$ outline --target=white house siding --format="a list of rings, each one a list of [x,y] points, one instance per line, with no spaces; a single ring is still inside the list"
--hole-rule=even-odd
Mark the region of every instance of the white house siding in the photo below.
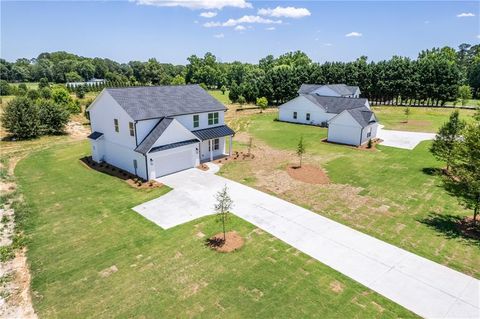
[[[279,120],[282,121],[298,123],[306,124],[319,125],[323,122],[326,122],[337,114],[326,113],[325,111],[303,96],[298,96],[298,97],[280,106],[279,107]],[[307,122],[306,118],[307,113],[310,113],[310,120]],[[294,112],[297,112],[297,119],[294,119]]]
[[[199,164],[198,143],[192,144],[157,152],[149,153],[148,156],[148,161],[149,178],[151,179],[159,177],[179,171],[193,167]]]
[[[173,117],[178,121],[190,131],[197,130],[219,126],[224,125],[224,111],[218,111],[219,117],[219,119],[218,124],[208,125],[208,114],[211,113],[216,113],[214,112],[197,113],[193,114],[183,115]],[[199,115],[199,126],[194,128],[193,125],[193,116],[195,115]]]
[[[129,126],[129,122],[134,122],[132,118],[128,115],[106,91],[104,90],[89,109],[92,131],[97,131],[105,134],[98,141],[91,141],[92,149],[92,154],[95,154],[96,158],[107,162],[115,166],[146,179],[146,173],[145,160],[144,156],[134,151],[136,146],[135,137],[130,135]],[[118,119],[119,132],[115,132],[114,119]],[[134,160],[137,160],[137,169],[134,168]],[[93,149],[94,145],[96,149]]]
[[[337,116],[329,122],[328,133],[328,141],[336,143],[352,145],[360,145],[360,138],[362,135],[362,129],[361,125],[356,122],[350,114],[346,110]]]
[[[151,131],[159,121],[158,117],[155,119],[151,119],[138,121],[136,124],[137,139],[137,143],[140,144]]]
[[[378,124],[376,123],[369,125],[364,128],[362,134],[362,144],[366,143],[369,139],[373,139],[376,138]],[[367,134],[370,133],[370,136]]]
[[[188,130],[181,124],[174,119],[162,134],[153,145],[152,148],[157,146],[161,146],[178,142],[190,140],[197,138],[193,133]]]

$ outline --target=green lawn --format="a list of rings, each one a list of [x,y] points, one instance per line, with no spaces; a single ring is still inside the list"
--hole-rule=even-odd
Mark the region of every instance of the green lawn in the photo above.
[[[78,142],[65,146],[56,146],[36,153],[18,163],[15,172],[20,188],[30,208],[25,228],[28,239],[28,259],[31,266],[34,307],[41,318],[179,318],[200,316],[208,318],[273,317],[371,318],[413,317],[408,311],[283,243],[237,218],[232,218],[230,226],[244,236],[246,244],[240,251],[229,254],[219,254],[205,247],[204,240],[197,235],[201,232],[210,237],[221,230],[214,217],[208,217],[168,230],[163,230],[131,210],[133,206],[163,194],[169,190],[165,188],[149,191],[139,191],[112,177],[85,168],[78,160],[90,152],[87,142]],[[103,278],[99,273],[113,265],[119,270]]]
[[[253,135],[254,140],[261,140],[277,150],[289,150],[291,155],[286,155],[283,161],[273,163],[267,168],[258,166],[255,162],[232,162],[223,167],[221,173],[225,176],[255,187],[269,190],[276,195],[313,210],[321,214],[400,247],[473,276],[480,278],[480,241],[466,238],[459,234],[455,226],[457,218],[472,215],[472,211],[467,211],[458,203],[457,199],[446,192],[442,186],[441,178],[434,173],[436,169],[441,168],[444,164],[435,160],[428,150],[431,142],[423,142],[412,151],[380,146],[377,152],[364,151],[345,146],[333,145],[319,141],[326,136],[326,129],[310,126],[285,123],[273,121],[275,114],[250,116],[247,125],[240,126]],[[276,176],[282,172],[286,164],[298,161],[294,154],[301,135],[303,136],[307,153],[306,161],[324,167],[334,185],[327,186],[304,184],[291,189],[276,192],[276,185],[271,185],[271,176]],[[281,180],[278,187],[282,187]]]
[[[404,113],[405,107],[381,106],[379,107],[372,107],[380,123],[384,125],[386,129],[423,132],[437,132],[441,125],[447,121],[449,116],[454,110],[450,108],[430,108],[418,107],[420,108],[412,107],[410,109],[410,113],[408,122],[406,121],[406,117]],[[474,112],[473,110],[458,109],[462,118],[468,120]]]
[[[208,90],[209,93],[218,100],[225,105],[232,104],[231,100],[229,98],[229,90],[225,91],[225,94],[221,94],[223,93],[219,90]]]

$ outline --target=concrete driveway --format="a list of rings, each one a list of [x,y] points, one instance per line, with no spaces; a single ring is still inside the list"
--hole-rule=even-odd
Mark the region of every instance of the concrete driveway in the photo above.
[[[161,197],[137,206],[133,209],[161,227],[166,229],[213,213],[214,194],[226,184],[234,202],[233,213],[299,250],[388,298],[421,316],[432,318],[480,318],[479,300],[480,282],[473,278],[369,236],[286,201],[216,175],[196,169],[191,169],[158,179],[159,181],[174,188],[171,192]]]
[[[431,133],[411,132],[405,131],[385,130],[383,125],[379,125],[377,133],[377,137],[383,140],[381,144],[382,145],[399,148],[412,150],[421,142],[427,140],[434,140],[436,133]]]

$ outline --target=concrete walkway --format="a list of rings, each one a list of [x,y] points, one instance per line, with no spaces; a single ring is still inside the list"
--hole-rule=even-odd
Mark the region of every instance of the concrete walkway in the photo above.
[[[214,194],[227,184],[234,203],[233,213],[301,251],[421,316],[431,318],[480,318],[479,298],[480,290],[480,282],[473,278],[379,240],[273,196],[213,174],[195,169],[191,169],[158,179],[159,181],[175,189],[161,197],[137,206],[134,210],[165,229],[211,214],[213,210]]]
[[[421,142],[427,140],[433,140],[437,134],[433,133],[411,132],[405,131],[385,130],[383,125],[379,125],[377,133],[377,137],[383,140],[381,144],[382,145],[399,148],[412,150]]]

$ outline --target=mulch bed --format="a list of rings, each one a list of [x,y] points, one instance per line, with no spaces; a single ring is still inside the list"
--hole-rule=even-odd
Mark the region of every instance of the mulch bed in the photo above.
[[[206,240],[206,245],[211,248],[219,252],[226,253],[234,251],[240,249],[244,244],[244,239],[235,231],[231,231],[226,233],[226,241],[223,240],[223,232],[219,233],[212,237]]]
[[[201,164],[199,165],[195,168],[202,170],[202,171],[206,171],[210,169],[209,168],[208,165],[204,164]]]
[[[162,184],[154,180],[146,181],[141,178],[121,169],[109,164],[105,163],[95,163],[90,156],[79,159],[87,167],[95,170],[99,172],[107,174],[118,178],[124,181],[132,187],[139,189],[152,189],[157,188],[163,186]]]
[[[291,164],[287,166],[287,172],[292,178],[306,183],[315,184],[327,184],[330,182],[328,177],[326,173],[322,169],[312,165],[304,164],[300,167],[296,165]]]
[[[472,217],[465,217],[461,222],[457,224],[457,227],[459,231],[468,237],[472,238],[476,240],[480,240],[480,220],[478,220],[478,217],[475,225]]]
[[[376,146],[382,142],[383,142],[383,140],[378,138],[374,138],[376,139],[372,139],[372,147],[370,148],[368,148],[368,142],[361,145],[355,148],[369,151],[377,151]]]
[[[235,151],[236,152],[233,152],[232,156],[225,157],[220,159],[214,160],[213,163],[218,164],[222,164],[231,161],[250,160],[255,158],[255,155],[251,153],[247,153]]]

